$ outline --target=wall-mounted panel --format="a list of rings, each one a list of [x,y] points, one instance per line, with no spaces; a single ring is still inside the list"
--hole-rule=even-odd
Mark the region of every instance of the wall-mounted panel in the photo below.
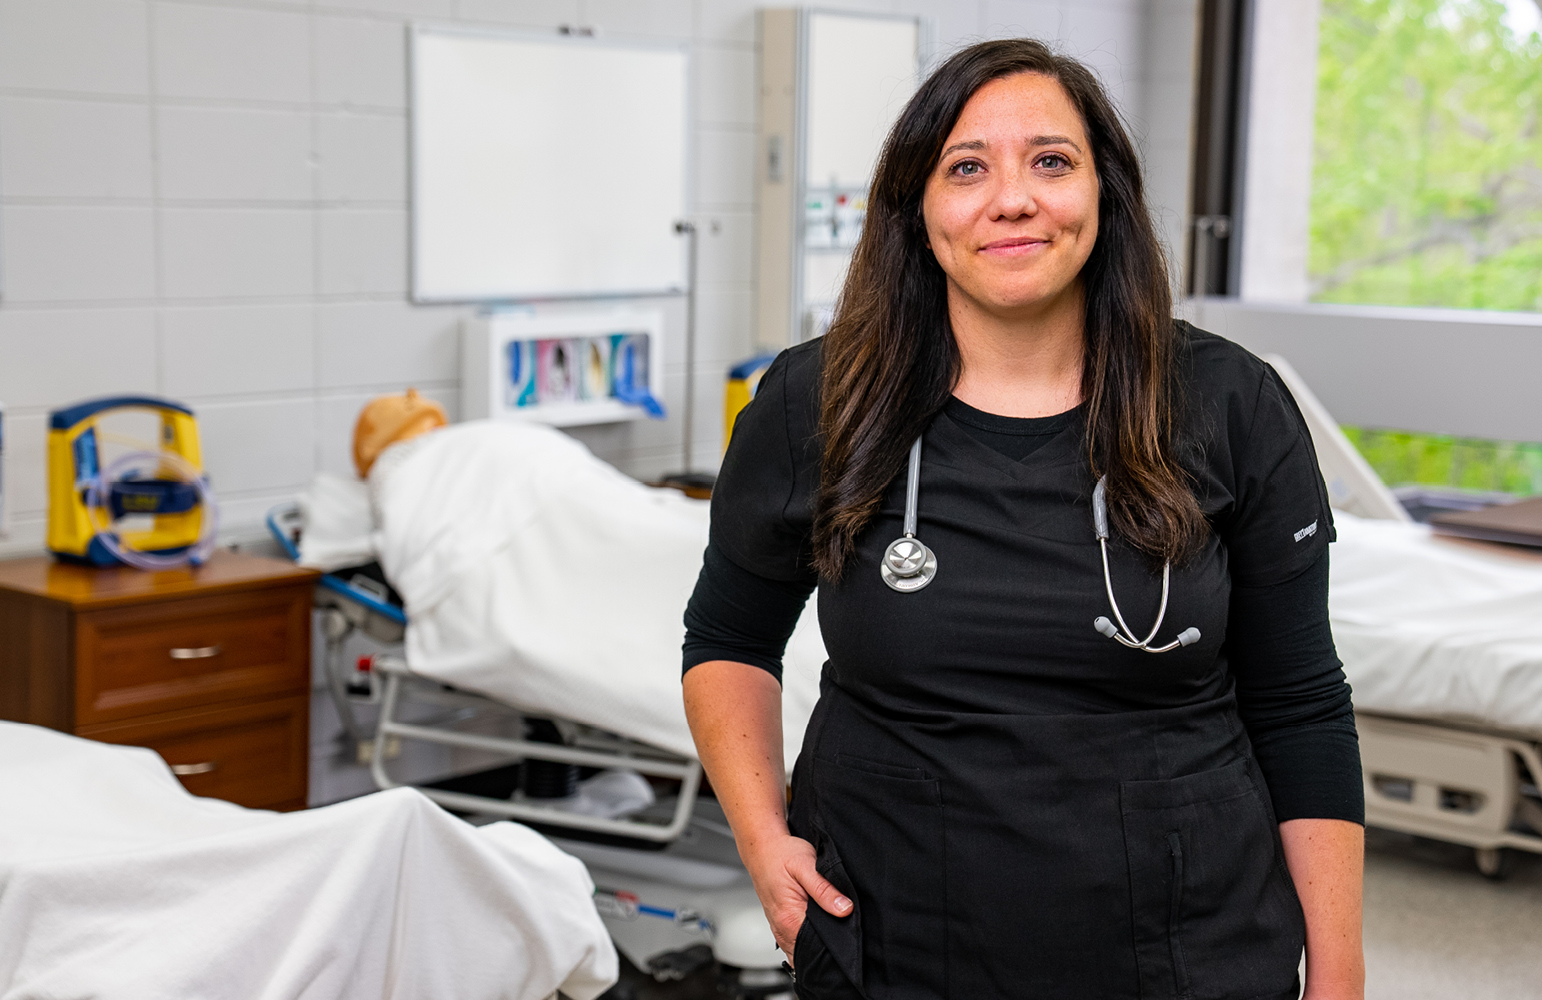
[[[921,18],[791,9],[763,9],[758,16],[761,42],[758,189],[757,339],[763,347],[781,347],[823,333],[865,220],[868,190],[885,137],[917,86],[930,49],[928,23]]]

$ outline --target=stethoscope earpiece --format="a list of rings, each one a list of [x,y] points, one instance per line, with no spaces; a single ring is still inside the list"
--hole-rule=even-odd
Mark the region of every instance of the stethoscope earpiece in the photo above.
[[[1172,642],[1160,647],[1150,646],[1165,618],[1170,588],[1170,561],[1164,563],[1160,604],[1156,622],[1144,640],[1137,639],[1125,622],[1113,593],[1107,548],[1109,530],[1106,495],[1106,475],[1096,483],[1092,498],[1095,532],[1099,542],[1106,591],[1117,625],[1104,616],[1098,617],[1093,623],[1095,630],[1127,647],[1150,653],[1163,653],[1198,642],[1201,637],[1200,631],[1193,627],[1186,629]]]

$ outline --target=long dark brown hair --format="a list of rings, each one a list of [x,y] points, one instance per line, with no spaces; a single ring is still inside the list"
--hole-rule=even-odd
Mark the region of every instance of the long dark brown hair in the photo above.
[[[1081,273],[1085,296],[1085,344],[1082,389],[1087,408],[1086,450],[1093,476],[1107,475],[1109,516],[1119,536],[1152,559],[1180,562],[1200,545],[1208,528],[1174,450],[1175,336],[1166,259],[1146,207],[1140,163],[1114,105],[1088,68],[1032,39],[983,42],[953,55],[923,84],[905,108],[884,144],[871,190],[867,218],[823,350],[821,431],[823,452],[813,529],[814,564],[822,576],[837,580],[854,553],[857,537],[877,512],[887,488],[902,467],[910,444],[946,403],[960,376],[961,359],[948,318],[946,278],[926,240],[922,196],[946,140],[968,100],[987,82],[1029,71],[1057,79],[1083,120],[1099,182],[1098,237]]]

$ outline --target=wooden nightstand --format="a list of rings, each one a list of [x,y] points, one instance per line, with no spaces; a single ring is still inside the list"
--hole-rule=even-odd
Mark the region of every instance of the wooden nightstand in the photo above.
[[[191,792],[257,808],[296,809],[305,807],[307,790],[312,590],[317,573],[275,560],[220,551],[200,568],[151,573],[127,568],[99,569],[61,563],[45,557],[0,562],[0,718],[42,725],[99,741],[152,747],[164,757]]]

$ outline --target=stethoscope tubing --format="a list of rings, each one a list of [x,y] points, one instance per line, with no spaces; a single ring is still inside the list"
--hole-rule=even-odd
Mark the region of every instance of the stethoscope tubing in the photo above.
[[[922,437],[918,436],[909,451],[906,496],[906,503],[903,527],[904,536],[913,538],[917,530],[920,460],[921,462]]]
[[[897,592],[912,593],[926,587],[935,577],[937,566],[935,554],[916,537],[918,520],[920,465],[923,437],[918,435],[910,450],[908,461],[903,535],[888,546],[881,562],[881,575],[884,583]],[[1094,526],[1099,546],[1106,594],[1117,626],[1101,615],[1093,622],[1095,630],[1126,647],[1149,653],[1163,653],[1198,642],[1202,635],[1197,628],[1187,628],[1174,640],[1160,647],[1151,646],[1164,621],[1170,594],[1170,561],[1164,562],[1160,603],[1155,622],[1145,639],[1138,639],[1123,617],[1113,590],[1107,543],[1109,534],[1106,498],[1106,477],[1100,477],[1093,493]]]

